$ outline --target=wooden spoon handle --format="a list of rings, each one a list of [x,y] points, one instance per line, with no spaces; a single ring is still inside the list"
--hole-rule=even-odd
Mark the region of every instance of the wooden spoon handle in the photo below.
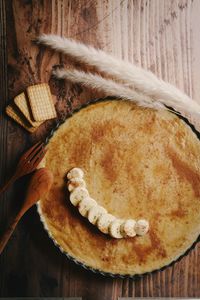
[[[10,224],[7,229],[6,229],[4,233],[0,238],[0,254],[1,254],[10,238],[18,223],[21,217],[20,215],[17,215],[14,220],[12,220]]]

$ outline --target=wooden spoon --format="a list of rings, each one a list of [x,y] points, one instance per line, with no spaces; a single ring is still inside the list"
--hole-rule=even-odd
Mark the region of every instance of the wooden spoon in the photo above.
[[[22,217],[43,195],[49,191],[53,182],[53,176],[51,172],[47,169],[43,168],[36,171],[35,172],[32,177],[26,194],[25,200],[20,210],[12,221],[3,235],[0,239],[0,254],[1,254],[8,241],[12,234],[15,228],[19,221]]]

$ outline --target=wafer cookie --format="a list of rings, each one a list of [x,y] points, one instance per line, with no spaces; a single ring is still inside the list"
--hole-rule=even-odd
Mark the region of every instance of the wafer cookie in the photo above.
[[[11,104],[6,107],[6,111],[7,115],[17,122],[19,124],[27,130],[32,133],[37,129],[36,127],[32,127],[31,125],[25,118],[14,104]]]
[[[33,117],[35,121],[44,121],[49,119],[56,118],[57,114],[54,106],[51,93],[48,84],[44,83],[40,84],[39,84],[31,86],[27,88],[27,92],[29,99],[30,106],[32,111]]]
[[[28,99],[26,97],[25,93],[21,93],[14,98],[14,102],[15,104],[22,113],[24,116],[29,122],[33,127],[38,127],[44,122],[37,122],[32,120],[30,108],[28,103]]]

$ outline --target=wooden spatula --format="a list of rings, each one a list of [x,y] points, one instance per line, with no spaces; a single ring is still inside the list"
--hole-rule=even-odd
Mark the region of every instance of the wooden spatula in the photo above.
[[[32,177],[26,194],[25,200],[20,210],[15,217],[11,222],[7,229],[4,233],[2,237],[0,237],[0,254],[1,254],[8,241],[14,230],[19,221],[26,212],[29,209],[46,193],[49,191],[53,182],[53,176],[51,172],[46,168],[43,168],[36,171],[35,172]]]

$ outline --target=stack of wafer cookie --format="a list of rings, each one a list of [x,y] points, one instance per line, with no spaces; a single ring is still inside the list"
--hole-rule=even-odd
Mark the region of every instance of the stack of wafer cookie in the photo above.
[[[52,96],[50,90],[49,85],[45,83],[34,85],[27,88],[26,92],[23,92],[15,97],[13,102],[6,107],[6,111],[7,115],[13,119],[27,130],[32,133],[45,121],[51,119],[56,118],[56,111],[53,103]]]

